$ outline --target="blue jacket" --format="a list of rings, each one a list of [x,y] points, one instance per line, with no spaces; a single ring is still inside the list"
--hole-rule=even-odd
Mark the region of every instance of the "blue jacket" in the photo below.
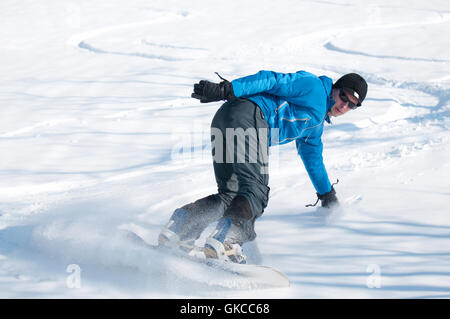
[[[317,192],[323,194],[331,190],[331,185],[323,161],[322,153],[323,147],[321,139],[323,131],[324,121],[330,122],[327,114],[335,102],[331,97],[332,85],[332,79],[325,76],[318,77],[305,71],[300,71],[286,74],[269,71],[261,71],[256,74],[240,78],[232,81],[233,90],[236,97],[248,98],[260,107],[271,130],[271,145],[278,144],[284,144],[295,140],[298,152],[304,164],[308,174]],[[278,129],[278,139],[274,139],[274,129]]]

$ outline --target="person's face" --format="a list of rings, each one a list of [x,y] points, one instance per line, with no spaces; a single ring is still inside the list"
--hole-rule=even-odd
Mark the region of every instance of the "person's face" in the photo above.
[[[349,102],[345,102],[341,99],[339,95],[340,91],[339,89],[333,89],[333,91],[332,96],[335,102],[335,104],[334,104],[329,112],[329,116],[336,117],[340,116],[346,113],[352,109],[349,106]],[[350,101],[351,101],[355,104],[358,104],[358,101],[356,97],[349,93],[344,90],[343,91],[344,93]]]

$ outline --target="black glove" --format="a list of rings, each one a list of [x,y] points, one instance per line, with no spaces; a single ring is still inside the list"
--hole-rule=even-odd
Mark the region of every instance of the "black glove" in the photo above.
[[[326,208],[330,208],[334,206],[339,204],[338,200],[336,196],[336,192],[332,186],[331,190],[328,192],[322,195],[317,194],[319,200],[320,198],[321,202],[321,206]]]
[[[233,91],[232,84],[228,81],[225,80],[219,83],[219,84],[204,80],[199,81],[201,82],[194,84],[194,91],[191,95],[192,99],[193,98],[199,99],[201,103],[205,103],[224,100],[231,100],[235,98]]]

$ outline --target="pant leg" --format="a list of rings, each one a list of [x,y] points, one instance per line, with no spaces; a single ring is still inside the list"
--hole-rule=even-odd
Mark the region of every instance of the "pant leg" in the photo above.
[[[268,132],[269,127],[259,107],[251,101],[243,99],[236,99],[222,105],[216,114],[212,122],[211,128],[215,176],[218,186],[218,194],[230,207],[224,213],[228,217],[240,220],[237,224],[245,225],[248,240],[252,240],[256,235],[253,228],[255,218],[261,216],[268,202],[269,194],[267,165],[268,161]],[[242,209],[245,205],[242,200],[242,196],[248,201],[249,209]]]
[[[225,204],[217,194],[213,194],[195,201],[195,202],[187,204],[175,210],[170,220],[178,219],[175,221],[178,228],[174,230],[182,240],[198,239],[208,225],[220,219],[223,215],[226,208]]]

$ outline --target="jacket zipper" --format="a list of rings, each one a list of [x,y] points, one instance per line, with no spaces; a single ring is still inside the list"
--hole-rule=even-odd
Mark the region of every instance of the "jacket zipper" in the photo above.
[[[287,105],[287,101],[284,101],[283,103],[278,106],[275,110],[275,113],[278,113],[278,110],[284,106]]]

